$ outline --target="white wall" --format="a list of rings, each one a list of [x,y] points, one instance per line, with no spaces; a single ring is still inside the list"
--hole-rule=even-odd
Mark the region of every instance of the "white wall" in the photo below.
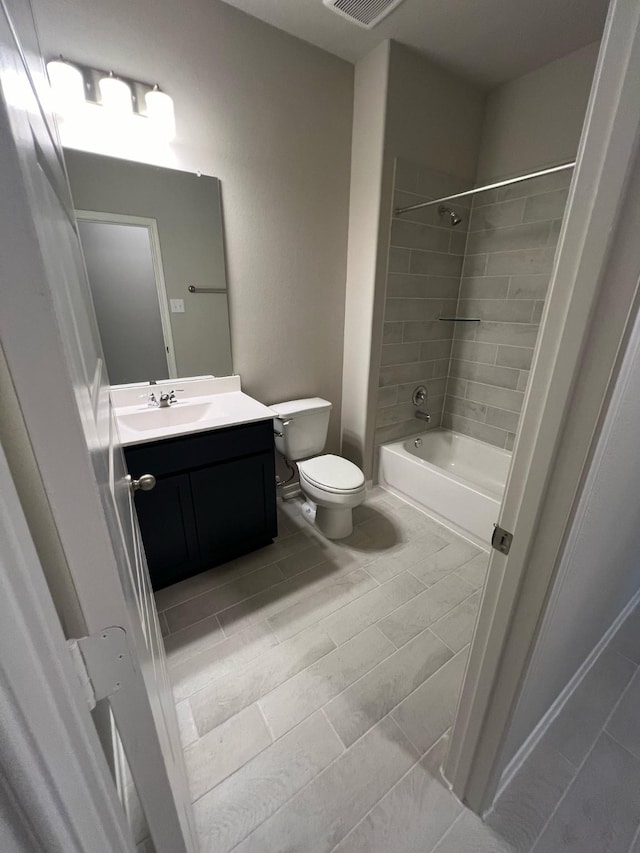
[[[521,77],[497,87],[488,95],[479,156],[477,178],[478,183],[515,175],[574,159],[576,155],[600,43],[593,43]]]
[[[130,157],[220,177],[227,253],[234,369],[241,374],[245,389],[266,403],[318,394],[334,402],[329,446],[337,450],[340,414],[353,79],[353,66],[215,0],[103,0],[89,3],[78,0],[32,0],[46,58],[62,53],[69,59],[115,71],[143,81],[156,82],[174,97],[178,136],[171,150],[130,150]],[[100,153],[126,155],[116,140],[91,146]]]
[[[378,262],[381,195],[390,43],[386,40],[357,63],[355,71],[352,159],[351,174],[344,359],[343,374],[342,452],[359,465],[364,465],[366,476],[370,475],[366,460],[366,450],[372,341],[374,325],[374,294]]]

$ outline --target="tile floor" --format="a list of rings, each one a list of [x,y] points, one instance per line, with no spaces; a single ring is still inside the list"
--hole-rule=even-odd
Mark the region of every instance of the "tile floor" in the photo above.
[[[438,771],[457,700],[488,558],[486,554],[389,493],[375,488],[354,514],[355,528],[350,539],[332,543],[319,537],[302,517],[298,499],[279,504],[279,537],[273,545],[157,593],[202,853],[234,851],[375,851],[432,850],[463,810],[440,780]]]
[[[483,822],[462,806],[448,790],[440,774],[486,568],[488,556],[390,494],[376,488],[355,514],[356,528],[350,540],[335,544],[321,540],[302,518],[297,500],[280,506],[280,535],[275,545],[157,593],[202,853],[510,853],[640,853],[640,607],[626,620]]]

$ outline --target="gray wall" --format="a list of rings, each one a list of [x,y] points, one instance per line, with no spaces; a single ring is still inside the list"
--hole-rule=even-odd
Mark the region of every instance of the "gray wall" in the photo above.
[[[575,159],[600,43],[593,43],[496,88],[488,93],[477,172],[478,184],[494,178],[507,177]]]
[[[79,3],[75,0],[33,0],[43,51],[49,57],[63,53],[66,57],[158,84],[174,98],[178,136],[170,149],[123,150],[119,139],[94,139],[92,150],[220,177],[222,186],[234,369],[242,375],[244,389],[266,403],[318,394],[333,401],[329,448],[337,451],[340,417],[353,77],[353,66],[215,0],[136,0],[105,0],[99,3]]]
[[[457,312],[459,317],[480,317],[481,323],[456,323],[444,408],[443,426],[509,450],[513,447],[553,263],[572,172],[568,170],[477,195],[473,199]]]
[[[387,279],[375,433],[375,445],[423,430],[440,426],[451,351],[454,325],[438,318],[455,315],[470,211],[462,204],[456,204],[455,208],[464,221],[453,229],[448,218],[440,218],[437,206],[411,212],[392,220]],[[403,160],[396,162],[394,207],[416,204],[469,188],[470,181]],[[428,400],[423,409],[431,414],[430,425],[417,421],[411,399],[414,388],[421,383],[427,386]]]
[[[395,42],[389,42],[387,55],[383,44],[359,63],[356,69],[356,105],[358,101],[358,85],[369,90],[369,100],[375,100],[377,112],[372,117],[370,144],[377,152],[376,169],[362,176],[361,199],[367,194],[375,205],[376,217],[368,217],[366,232],[357,225],[359,219],[352,202],[351,227],[358,230],[360,240],[376,248],[366,256],[375,264],[354,265],[349,281],[347,298],[356,293],[351,307],[347,306],[345,329],[344,442],[342,451],[364,467],[367,477],[372,473],[374,458],[374,434],[377,415],[378,387],[382,354],[386,286],[396,158],[417,162],[437,173],[445,172],[470,184],[474,178],[482,122],[484,95],[478,88],[435,65],[423,56]],[[370,345],[365,351],[351,347],[349,342],[352,337],[362,339],[364,325]],[[375,80],[365,72],[375,53],[379,63]],[[352,166],[355,170],[361,151],[354,145]],[[360,117],[363,137],[368,133],[365,115]],[[380,115],[383,122],[383,140],[380,139]]]

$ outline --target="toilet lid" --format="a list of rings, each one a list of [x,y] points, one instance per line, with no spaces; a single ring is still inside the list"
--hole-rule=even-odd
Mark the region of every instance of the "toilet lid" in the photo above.
[[[354,491],[363,487],[365,482],[364,474],[356,465],[341,457],[327,454],[298,463],[299,472],[314,486],[329,491]]]

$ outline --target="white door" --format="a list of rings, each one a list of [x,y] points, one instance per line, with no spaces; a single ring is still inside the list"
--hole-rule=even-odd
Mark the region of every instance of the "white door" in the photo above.
[[[135,668],[134,677],[107,701],[125,752],[157,853],[186,853],[197,849],[175,711],[166,671],[162,641],[127,476],[110,403],[104,362],[57,136],[34,92],[44,90],[36,77],[44,66],[30,58],[28,71],[15,35],[23,20],[10,22],[4,7],[0,12],[0,194],[0,338],[89,633],[93,634],[113,625],[124,629]]]

